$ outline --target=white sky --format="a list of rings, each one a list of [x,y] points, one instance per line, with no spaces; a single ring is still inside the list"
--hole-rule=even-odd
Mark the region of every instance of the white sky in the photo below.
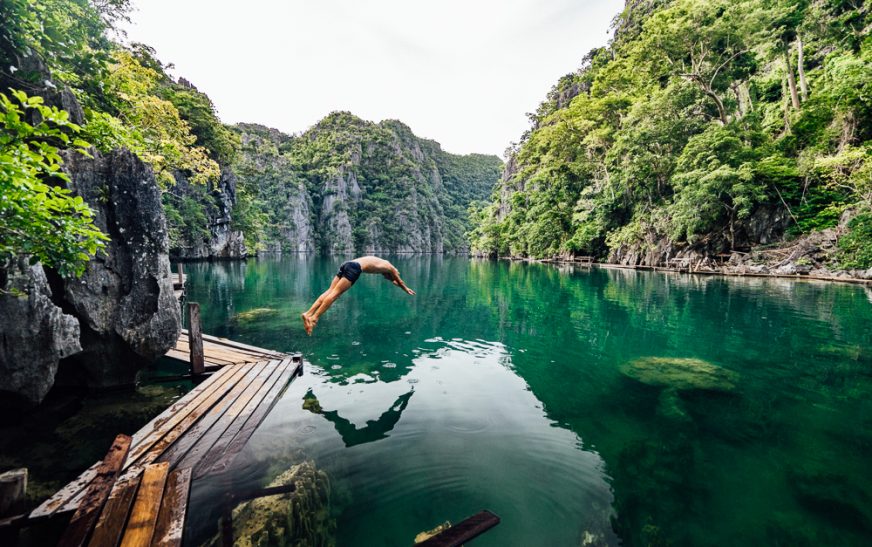
[[[589,49],[607,44],[611,19],[623,8],[624,0],[445,0],[426,2],[418,0],[133,0],[132,24],[125,26],[130,41],[144,42],[155,49],[161,62],[175,64],[174,76],[183,76],[212,98],[224,123],[255,122],[291,133],[305,130],[333,110],[347,110],[367,120],[398,119],[409,125],[416,135],[438,141],[450,153],[480,152],[499,155],[529,127],[525,113],[534,111],[558,77],[575,70]]]

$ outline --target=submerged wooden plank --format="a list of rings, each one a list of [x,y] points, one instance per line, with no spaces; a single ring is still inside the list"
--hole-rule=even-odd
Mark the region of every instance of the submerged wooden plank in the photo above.
[[[120,434],[116,438],[106,456],[99,467],[96,476],[89,486],[82,502],[73,516],[58,544],[64,547],[77,547],[84,544],[99,516],[127,456],[132,440],[130,436]]]
[[[221,439],[236,433],[231,426],[240,416],[258,400],[263,397],[263,393],[269,390],[280,375],[279,361],[259,362],[260,367],[256,366],[258,376],[250,384],[242,394],[228,405],[225,412],[215,421],[207,433],[195,443],[179,464],[180,467],[195,467],[207,454],[211,454],[216,445],[220,445]]]
[[[179,547],[183,539],[184,525],[187,509],[191,479],[191,468],[177,469],[169,474],[165,488],[160,510],[151,544],[154,547]]]
[[[221,440],[221,444],[226,446],[222,454],[217,446],[211,451],[211,456],[214,461],[203,462],[194,469],[194,479],[198,478],[210,473],[219,473],[226,470],[254,432],[272,408],[276,401],[292,378],[296,376],[303,365],[302,361],[295,363],[289,358],[282,361],[279,366],[281,370],[279,378],[257,403],[257,406],[236,434],[231,439],[228,431]]]
[[[124,525],[127,521],[130,510],[141,480],[141,475],[129,481],[120,481],[116,482],[99,518],[89,543],[89,547],[117,547],[124,529]]]
[[[255,364],[238,384],[214,406],[175,443],[161,454],[157,461],[167,461],[174,468],[200,440],[204,435],[211,434],[211,430],[214,424],[231,408],[235,401],[244,396],[253,384],[257,384],[256,380],[263,372],[266,367]],[[190,466],[182,464],[182,468]]]
[[[157,521],[166,480],[168,474],[169,464],[163,462],[155,464],[148,465],[143,472],[142,482],[137,495],[121,541],[121,547],[148,547],[151,543]]]
[[[500,518],[489,511],[484,510],[439,533],[431,538],[415,544],[415,547],[458,547],[480,535],[500,523]]]

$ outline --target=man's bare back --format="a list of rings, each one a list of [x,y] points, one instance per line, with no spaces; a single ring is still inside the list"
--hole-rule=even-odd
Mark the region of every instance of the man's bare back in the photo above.
[[[333,303],[342,294],[350,288],[362,273],[375,274],[380,274],[410,295],[415,295],[414,291],[405,285],[399,274],[398,270],[388,261],[374,256],[364,256],[346,262],[341,265],[329,288],[315,301],[308,311],[301,315],[307,335],[311,334],[320,317]]]

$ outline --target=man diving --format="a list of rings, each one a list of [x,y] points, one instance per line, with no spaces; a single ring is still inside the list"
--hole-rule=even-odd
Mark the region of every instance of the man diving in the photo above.
[[[397,270],[389,261],[373,256],[366,256],[344,262],[340,267],[329,288],[317,298],[309,310],[301,315],[307,335],[311,335],[321,315],[346,291],[355,283],[361,273],[380,274],[410,295],[415,295],[414,291],[405,285]]]

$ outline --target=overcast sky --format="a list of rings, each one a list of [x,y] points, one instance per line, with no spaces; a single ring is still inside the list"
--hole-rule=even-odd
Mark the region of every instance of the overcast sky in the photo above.
[[[415,0],[133,0],[132,24],[125,26],[129,40],[150,44],[164,63],[174,63],[173,75],[185,77],[212,98],[224,123],[255,122],[291,133],[305,130],[333,110],[347,110],[367,120],[400,119],[419,136],[436,140],[449,152],[502,154],[506,147],[528,128],[527,118],[559,77],[576,69],[589,49],[607,44],[611,19],[623,8],[623,0],[445,0],[426,2]]]

